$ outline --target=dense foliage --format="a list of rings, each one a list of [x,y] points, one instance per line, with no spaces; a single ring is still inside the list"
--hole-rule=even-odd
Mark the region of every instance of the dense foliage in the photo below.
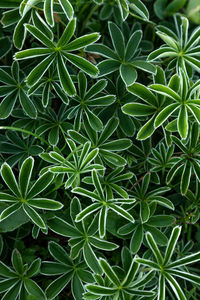
[[[90,300],[198,300],[200,293],[200,79],[200,35],[199,0],[143,0],[0,0],[1,25],[0,30],[0,216],[0,299],[5,300]]]

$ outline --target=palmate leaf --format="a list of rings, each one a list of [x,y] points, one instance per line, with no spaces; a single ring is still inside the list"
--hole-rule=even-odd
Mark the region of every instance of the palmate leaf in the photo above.
[[[81,122],[85,114],[90,125],[95,131],[99,131],[103,129],[103,124],[100,118],[92,111],[93,107],[102,106],[108,106],[115,101],[115,95],[104,95],[101,93],[106,86],[108,82],[104,79],[98,81],[87,91],[88,80],[87,79],[83,72],[79,72],[78,77],[78,91],[76,95],[71,99],[75,101],[75,105],[69,109],[69,113],[68,118],[71,119],[75,117],[74,128],[75,130],[79,131],[81,126]]]
[[[44,293],[40,287],[35,281],[30,278],[33,276],[38,274],[41,261],[40,259],[35,259],[31,265],[25,264],[23,262],[22,256],[18,250],[14,249],[12,252],[11,259],[12,265],[12,269],[7,267],[1,262],[0,263],[1,275],[7,279],[1,280],[0,287],[0,291],[5,294],[2,295],[2,299],[9,299],[10,296],[12,300],[13,299],[17,299],[18,296],[23,297],[25,290],[32,295],[41,299],[45,300],[46,298]]]
[[[113,51],[108,47],[104,45],[100,44],[88,46],[84,49],[86,51],[100,55],[107,58],[106,60],[102,61],[98,64],[99,76],[107,75],[114,72],[118,70],[122,79],[127,86],[131,85],[136,81],[137,77],[137,69],[143,70],[152,74],[156,74],[156,69],[154,65],[146,61],[141,57],[141,60],[139,60],[140,57],[137,50],[141,41],[142,31],[138,31],[129,38],[127,46],[125,48],[125,40],[122,32],[117,25],[112,22],[109,22],[108,27],[114,51]]]
[[[74,299],[78,300],[84,290],[83,287],[83,281],[91,284],[94,280],[93,276],[90,272],[86,270],[86,266],[83,262],[78,259],[74,260],[71,259],[68,254],[63,247],[58,244],[54,242],[50,242],[48,247],[50,252],[53,257],[57,262],[47,261],[43,262],[41,270],[42,274],[50,276],[61,275],[57,279],[53,280],[47,287],[45,292],[49,299],[55,298],[66,286],[71,280],[71,287]],[[78,291],[75,290],[78,289]]]
[[[125,166],[127,162],[126,161],[122,156],[114,152],[115,151],[119,151],[127,149],[131,146],[130,140],[128,139],[118,139],[118,141],[114,143],[110,142],[112,143],[106,145],[106,142],[109,138],[114,132],[117,129],[119,122],[118,118],[113,117],[110,119],[108,121],[99,135],[97,133],[94,129],[92,129],[88,121],[86,116],[83,116],[83,122],[85,129],[85,136],[81,134],[74,130],[69,130],[68,133],[70,137],[80,144],[90,141],[92,146],[92,147],[97,148],[98,146],[99,152],[99,153],[96,159],[101,159],[107,164],[112,166],[113,167]],[[106,146],[113,146],[112,150],[109,148],[107,151]]]
[[[76,39],[71,42],[70,41],[74,33],[76,25],[76,18],[70,20],[65,29],[63,33],[57,43],[54,42],[50,39],[35,25],[31,25],[27,24],[26,29],[41,43],[47,48],[41,48],[38,53],[33,49],[28,49],[24,51],[21,51],[15,54],[15,59],[27,59],[31,57],[37,57],[39,54],[39,52],[44,56],[46,56],[29,74],[27,78],[27,83],[30,87],[37,83],[49,68],[51,64],[57,63],[57,70],[62,87],[68,96],[73,96],[76,91],[72,80],[67,68],[65,64],[66,59],[71,63],[85,72],[91,76],[95,76],[99,73],[97,67],[87,60],[81,56],[70,53],[69,52],[77,50],[83,48],[88,45],[93,43],[99,39],[99,34],[95,33],[83,36]],[[48,14],[49,20],[52,25],[52,21],[49,12]],[[67,0],[60,0],[60,3],[63,7],[63,3]],[[50,6],[52,5],[53,1],[47,0]],[[70,48],[67,51],[67,45]]]
[[[57,233],[65,236],[72,237],[69,242],[70,247],[71,245],[71,250],[70,254],[72,259],[77,258],[82,251],[84,256],[85,261],[89,268],[96,273],[102,274],[102,271],[98,259],[92,247],[103,249],[111,251],[119,247],[116,244],[100,239],[96,236],[96,231],[98,230],[97,219],[98,218],[94,218],[90,225],[89,223],[83,221],[80,223],[75,222],[77,214],[81,211],[81,205],[79,200],[75,197],[71,202],[70,213],[73,225],[70,224],[61,219],[57,218],[57,217],[48,221],[48,225],[50,229]],[[62,249],[55,244],[51,243],[50,251],[53,256],[59,261],[63,263],[67,263],[66,260],[66,255],[62,260],[62,253],[65,253]],[[53,253],[58,253],[56,254],[53,255]],[[63,252],[59,254],[60,251]]]
[[[98,148],[91,150],[91,144],[88,140],[83,146],[83,148],[80,153],[79,147],[76,147],[76,144],[70,139],[68,139],[67,142],[73,154],[73,155],[69,154],[69,156],[65,158],[56,152],[50,152],[49,154],[45,153],[45,155],[41,155],[42,158],[48,162],[52,162],[54,166],[50,165],[49,169],[53,174],[57,173],[58,174],[67,173],[68,177],[67,181],[65,183],[66,188],[78,186],[80,185],[80,175],[86,173],[90,172],[94,169],[100,170],[104,170],[104,166],[99,164],[90,164],[95,159],[99,152]],[[72,160],[70,159],[71,155],[73,158]]]
[[[1,88],[3,92],[1,96],[5,97],[4,98],[1,102],[0,107],[0,119],[4,119],[10,116],[15,106],[16,102],[20,102],[21,105],[26,115],[27,115],[31,118],[35,119],[37,116],[37,111],[35,106],[32,100],[28,95],[26,86],[25,85],[25,81],[24,76],[19,68],[19,66],[18,62],[14,61],[11,67],[12,68],[6,68],[5,71],[2,67],[0,70],[0,82],[4,84]],[[21,76],[19,78],[19,71]]]
[[[166,43],[159,49],[154,50],[148,57],[149,61],[155,60],[164,57],[169,57],[173,59],[174,63],[173,68],[177,69],[180,67],[184,69],[187,73],[187,67],[191,65],[195,69],[199,72],[199,68],[198,63],[194,63],[196,60],[196,58],[199,54],[199,48],[196,53],[192,51],[198,43],[199,38],[198,33],[200,29],[198,27],[194,30],[189,38],[188,32],[189,30],[189,23],[186,17],[176,15],[174,18],[176,30],[176,33],[164,26],[158,26],[157,31],[158,36]]]
[[[87,284],[86,288],[90,293],[84,295],[88,295],[87,299],[96,299],[95,295],[104,296],[102,295],[109,296],[109,295],[114,299],[119,299],[119,288],[120,290],[120,296],[124,298],[128,295],[132,295],[139,296],[143,295],[148,296],[155,296],[154,292],[143,290],[145,284],[146,284],[154,277],[154,272],[150,272],[145,275],[141,278],[137,277],[135,281],[135,277],[139,268],[139,264],[134,260],[136,259],[131,257],[129,250],[123,252],[128,252],[128,258],[126,267],[123,263],[123,269],[121,268],[117,270],[116,266],[112,267],[107,260],[101,258],[100,261],[101,266],[104,272],[104,276],[103,278],[99,276],[95,276],[96,284]],[[121,277],[119,271],[119,270],[121,271]],[[124,247],[122,251],[126,249]]]
[[[161,126],[178,108],[182,108],[181,104],[177,103],[172,103],[171,99],[165,97],[168,93],[172,97],[174,102],[180,102],[181,97],[176,92],[180,89],[176,88],[180,86],[180,80],[179,76],[175,75],[171,78],[167,87],[166,88],[166,83],[164,71],[159,67],[157,67],[157,73],[153,77],[154,84],[153,84],[148,87],[142,84],[138,83],[134,83],[128,86],[127,89],[130,93],[136,96],[141,100],[138,101],[130,102],[122,106],[122,112],[135,118],[140,117],[148,117],[146,122],[140,129],[137,134],[137,139],[144,140],[151,136],[153,134],[157,127]],[[179,122],[182,126],[184,132],[183,135],[187,132],[188,120],[187,116],[189,112],[184,112],[186,113],[181,116],[185,117],[186,122],[183,123]],[[157,94],[153,93],[152,91],[156,92]]]
[[[0,216],[1,220],[5,219],[18,210],[22,208],[28,217],[38,226],[44,229],[46,228],[44,221],[35,209],[56,210],[61,209],[64,205],[56,201],[51,199],[43,198],[36,198],[37,195],[47,188],[52,181],[54,177],[53,173],[47,172],[40,176],[30,188],[30,182],[34,161],[33,157],[28,157],[23,163],[20,170],[19,175],[19,184],[18,184],[12,171],[12,170],[7,163],[3,163],[1,170],[1,175],[8,187],[14,195],[14,196],[4,193],[1,194],[1,201],[8,201],[13,204],[3,210]]]
[[[79,212],[76,217],[76,222],[79,222],[98,211],[99,211],[99,234],[102,239],[105,235],[106,231],[107,214],[108,210],[112,210],[114,212],[118,214],[122,217],[127,219],[132,222],[134,222],[134,219],[131,214],[126,211],[125,209],[118,205],[122,203],[123,203],[131,205],[130,204],[134,203],[135,199],[114,199],[108,200],[106,195],[104,195],[104,194],[101,183],[96,170],[92,170],[92,181],[94,186],[96,190],[96,192],[91,192],[85,189],[78,187],[73,189],[72,192],[81,195],[92,198],[95,202],[88,206],[84,209]]]
[[[182,289],[179,284],[174,277],[175,276],[181,277],[181,271],[175,268],[182,266],[193,263],[200,260],[200,256],[199,252],[189,255],[183,258],[177,260],[173,262],[170,262],[171,258],[174,253],[174,250],[176,245],[181,231],[181,227],[176,226],[172,231],[165,253],[164,258],[162,255],[154,239],[150,233],[147,233],[147,236],[146,236],[148,244],[153,254],[157,261],[157,263],[149,260],[145,259],[136,258],[136,261],[142,264],[146,265],[155,269],[159,274],[159,290],[158,299],[164,299],[165,295],[166,283],[168,282],[177,298],[178,299],[187,299]],[[183,278],[187,280],[195,282],[199,285],[199,281],[196,275],[191,277],[189,272],[183,272]],[[187,277],[188,274],[188,279]]]

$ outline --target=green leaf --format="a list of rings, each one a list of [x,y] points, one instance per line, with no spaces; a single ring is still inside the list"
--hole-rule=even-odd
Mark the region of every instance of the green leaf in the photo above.
[[[158,264],[162,265],[163,263],[163,258],[157,245],[153,237],[150,232],[147,232],[146,237],[148,244],[155,257],[157,262],[158,262]]]
[[[197,122],[200,124],[200,111],[199,107],[194,105],[191,103],[187,105],[187,109],[188,107],[189,109],[192,113]]]
[[[155,74],[156,72],[156,67],[152,64],[149,62],[141,60],[135,60],[130,63],[134,66],[134,67],[142,70],[147,72],[151,74]]]
[[[58,278],[49,284],[45,291],[46,295],[48,298],[50,300],[54,299],[55,297],[61,293],[61,292],[66,286],[70,281],[73,275],[73,273],[71,272],[68,273],[63,275]]]
[[[49,48],[54,48],[55,46],[53,42],[41,31],[36,27],[32,25],[28,24],[25,25],[25,26],[28,31],[40,42],[44,45]]]
[[[149,18],[149,14],[148,10],[142,1],[138,0],[133,0],[135,1],[131,1],[130,6],[132,10],[133,8],[134,12],[135,12],[145,20],[148,20]]]
[[[139,250],[143,241],[143,237],[144,235],[143,231],[143,227],[142,225],[138,225],[131,238],[130,243],[130,249],[133,254],[137,253]]]
[[[171,258],[174,252],[175,247],[176,245],[181,232],[181,227],[177,226],[173,228],[170,238],[168,242],[167,247],[165,253],[164,260],[164,264],[167,265]]]
[[[48,187],[52,181],[55,175],[50,172],[46,172],[37,179],[34,184],[29,191],[27,195],[27,199],[31,199],[40,193]]]
[[[157,263],[147,259],[140,258],[136,258],[136,262],[140,263],[149,267],[153,269],[158,270],[160,271],[160,267]]]
[[[100,203],[95,203],[91,204],[91,205],[87,207],[78,214],[76,218],[76,222],[82,221],[83,219],[92,214],[96,211],[100,209],[101,205]]]
[[[41,263],[41,259],[39,258],[38,258],[34,260],[31,264],[27,271],[27,276],[30,277],[31,277],[38,274],[40,270]]]
[[[107,251],[111,251],[116,250],[119,246],[112,242],[107,241],[102,239],[100,239],[97,237],[90,237],[89,240],[90,244],[98,249],[101,249]]]
[[[59,2],[68,19],[71,19],[73,16],[74,12],[73,8],[71,4],[68,0],[59,0]]]
[[[142,223],[144,223],[148,221],[150,214],[150,209],[148,205],[145,201],[141,201],[140,204],[140,216]]]
[[[125,59],[126,61],[130,61],[134,56],[136,51],[137,50],[142,38],[142,31],[140,30],[136,30],[131,36],[128,41],[125,52],[126,53],[125,55]]]
[[[61,55],[58,55],[57,65],[58,73],[59,78],[62,86],[67,95],[72,96],[74,96],[76,92],[76,90],[72,80],[68,72],[67,67],[66,67],[63,59]]]
[[[103,273],[99,263],[99,261],[96,256],[91,247],[89,244],[90,243],[85,242],[83,249],[83,253],[85,261],[87,264],[91,269],[92,270],[97,274],[101,274],[100,275]]]
[[[15,52],[14,58],[19,60],[21,59],[25,59],[34,58],[39,56],[39,57],[43,56],[47,56],[49,54],[53,53],[54,51],[53,49],[45,48],[41,48],[37,47],[39,48],[28,49],[20,51],[16,53]]]
[[[89,123],[93,130],[94,129],[96,131],[101,131],[103,127],[103,123],[102,122],[92,111],[87,108],[85,108],[86,115]]]
[[[60,130],[59,126],[56,126],[52,128],[51,129],[48,136],[48,142],[53,146],[57,145],[57,144],[59,140],[59,130]]]
[[[150,106],[145,104],[135,103],[130,103],[126,104],[122,107],[122,111],[126,114],[133,116],[147,116],[151,115],[155,112],[155,108],[154,108]]]
[[[94,169],[92,172],[92,177],[93,183],[95,187],[100,198],[101,199],[103,200],[104,198],[104,194],[103,189],[98,176],[96,171]]]
[[[12,263],[12,264],[14,268],[18,274],[23,274],[23,272],[24,270],[22,257],[20,253],[17,249],[14,249],[12,253],[12,259],[11,257]]]
[[[190,163],[190,161],[187,161],[184,166],[184,167],[181,177],[181,182],[180,186],[181,192],[182,194],[186,194],[187,191],[189,187],[192,170],[192,167]]]
[[[31,86],[37,83],[41,78],[52,63],[53,63],[55,56],[53,53],[52,55],[50,55],[46,58],[33,69],[29,74],[27,78],[27,83],[30,87]]]
[[[16,299],[21,289],[22,283],[22,281],[18,281],[17,284],[16,284],[9,289],[6,294],[5,293],[2,299],[3,300],[5,300]]]
[[[161,84],[152,84],[148,87],[151,89],[156,92],[157,92],[162,95],[166,96],[176,101],[177,102],[181,102],[182,100],[180,96],[174,91],[169,87],[165,86]]]
[[[174,206],[172,202],[168,199],[161,196],[154,196],[153,199],[154,201],[160,205],[161,205],[170,209],[174,210]]]
[[[190,273],[177,270],[175,270],[171,269],[173,270],[168,270],[168,274],[169,273],[178,277],[182,279],[187,280],[193,283],[194,284],[200,285],[200,280],[199,276],[191,274]]]
[[[76,18],[73,19],[69,22],[65,28],[65,31],[64,29],[63,33],[60,38],[57,44],[57,47],[65,47],[65,46],[70,40],[74,34],[76,27]]]
[[[17,280],[17,274],[10,268],[2,262],[0,260],[0,275],[3,275],[1,276],[10,278],[14,277],[13,278],[15,277]]]
[[[127,286],[131,284],[134,280],[136,274],[139,268],[139,264],[133,259],[131,263],[129,268],[126,276],[122,284],[122,285]]]
[[[44,299],[45,300],[46,298],[44,293],[37,283],[36,282],[28,278],[26,278],[25,280],[24,278],[24,283],[25,287],[29,294],[33,295],[37,297],[42,300]]]
[[[158,295],[158,300],[165,300],[165,278],[163,274],[160,274],[159,279]]]
[[[126,210],[121,207],[114,204],[109,204],[109,208],[119,215],[128,220],[132,222],[134,222],[134,219],[131,214],[126,211]]]
[[[137,139],[140,140],[144,140],[148,138],[152,135],[155,130],[154,122],[155,120],[155,116],[153,115],[151,119],[143,125],[139,131],[138,130]]]
[[[117,154],[103,149],[100,149],[100,153],[101,153],[105,161],[112,164],[113,165],[117,167],[124,166],[128,163],[127,162],[124,158]]]
[[[22,204],[23,203],[18,202],[14,204],[13,204],[2,211],[2,212],[0,216],[0,221],[2,221],[10,216],[21,208]]]
[[[167,34],[163,32],[159,31],[157,31],[157,35],[170,47],[174,50],[177,51],[179,50],[177,41],[173,38]]]
[[[4,163],[1,167],[1,175],[4,181],[10,190],[18,197],[20,197],[20,194],[18,185],[16,179],[12,170],[10,166],[6,163]]]
[[[99,54],[104,57],[109,58],[111,58],[115,60],[118,60],[118,56],[115,52],[105,45],[96,43],[97,44],[87,46],[85,49],[85,51],[92,53]]]
[[[121,64],[120,61],[112,59],[108,59],[104,60],[102,62],[98,63],[97,67],[99,71],[99,76],[103,76],[114,72],[118,70],[119,69]]]
[[[71,265],[71,261],[68,256],[65,250],[58,244],[56,242],[50,241],[48,245],[48,248],[50,253],[54,258],[56,260],[63,264],[69,265],[69,266]]]
[[[96,295],[100,295],[101,296],[106,295],[104,296],[114,295],[117,291],[117,289],[113,287],[114,288],[110,287],[100,286],[90,285],[86,285],[86,289],[92,293]]]
[[[170,87],[173,91],[178,92],[180,88],[180,81],[181,79],[179,75],[176,74],[174,75],[170,78],[168,86],[169,86],[169,89]]]
[[[181,288],[178,283],[170,274],[166,272],[165,275],[166,278],[175,294],[178,300],[187,300],[187,299],[184,294]]]
[[[21,49],[24,43],[26,36],[26,30],[24,24],[30,20],[30,13],[28,13],[21,17],[16,26],[14,30],[13,39],[14,44],[17,49]]]
[[[75,274],[75,276],[73,276],[72,281],[72,292],[74,299],[81,299],[82,295],[83,294],[85,290],[83,286],[83,284],[79,276],[77,275],[79,274]]]
[[[119,139],[115,141],[107,142],[103,144],[103,149],[113,151],[122,151],[127,149],[131,147],[132,144],[130,139],[124,138],[123,139]]]
[[[55,82],[53,82],[53,86],[55,91],[58,96],[63,102],[64,104],[68,105],[69,100],[66,93],[64,92],[63,91],[59,84],[58,84]]]
[[[13,287],[16,283],[17,285],[18,279],[19,278],[8,278],[10,279],[1,280],[0,285],[0,291],[1,293],[6,291]]]
[[[29,205],[35,208],[49,210],[58,210],[62,208],[63,206],[63,204],[57,201],[45,198],[33,198],[35,199],[28,200],[28,205]]]
[[[12,112],[16,102],[18,95],[18,94],[15,89],[15,91],[12,92],[7,94],[7,96],[1,101],[0,106],[0,119],[6,119]]]
[[[78,50],[87,46],[97,41],[100,37],[99,33],[92,33],[80,37],[74,40],[68,44],[64,47],[63,48],[66,52]]]
[[[119,57],[123,59],[125,54],[125,51],[124,38],[122,34],[122,33],[118,27],[115,23],[109,22],[108,25],[109,31],[112,41],[112,43]]]
[[[101,200],[97,194],[93,192],[91,192],[83,188],[79,187],[75,187],[72,191],[74,193],[76,193],[83,196],[91,198],[97,201],[100,201]]]
[[[101,258],[100,260],[100,264],[103,270],[106,275],[114,285],[119,286],[120,286],[120,281],[118,277],[111,267],[106,260]]]
[[[51,262],[46,261],[42,263],[41,269],[41,273],[45,275],[59,275],[64,273],[66,273],[64,274],[71,273],[72,270],[71,270],[70,266],[65,264],[65,265],[58,262],[54,262],[50,261]]]
[[[0,70],[0,82],[4,83],[8,85],[12,85],[11,86],[16,84],[14,79],[10,76],[11,75],[7,73],[9,72],[4,71],[2,67]]]
[[[187,109],[186,105],[181,105],[179,113],[177,122],[179,123],[177,125],[179,133],[182,139],[185,139],[187,137],[188,131],[188,116]]]
[[[160,126],[164,123],[166,119],[170,117],[170,115],[174,112],[180,107],[179,104],[174,103],[176,104],[171,104],[166,107],[159,113],[155,119],[155,120],[154,124],[156,128]]]
[[[17,198],[16,200],[16,197],[6,193],[0,192],[0,201],[9,202],[16,202]]]
[[[156,216],[151,216],[148,221],[148,225],[158,227],[163,227],[172,225],[175,221],[175,218],[172,216],[162,215],[158,215]]]
[[[128,87],[127,90],[133,94],[137,96],[148,104],[152,105],[156,107],[157,107],[158,103],[158,101],[155,95],[145,86],[139,83],[134,83],[134,84]]]
[[[36,119],[37,115],[37,111],[33,103],[29,97],[28,98],[27,94],[21,89],[20,88],[19,95],[20,102],[25,113],[26,114],[31,118]]]
[[[32,220],[32,222],[38,226],[39,227],[43,229],[46,229],[46,226],[43,220],[40,216],[34,209],[27,205],[24,205],[23,208],[28,217]]]
[[[13,214],[12,214],[2,221],[0,223],[0,232],[9,232],[13,231],[29,221],[29,219],[25,213],[24,212],[22,208],[19,209],[14,211]],[[1,210],[2,212],[2,207]]]
[[[188,255],[183,258],[177,260],[177,261],[170,263],[167,267],[171,269],[171,268],[178,267],[185,265],[194,263],[195,262],[200,260],[200,252],[196,252],[198,253],[194,253],[190,255]]]
[[[49,27],[45,22],[42,17],[41,17],[37,11],[38,10],[32,10],[32,18],[34,26],[36,27],[46,35],[51,40],[53,40],[54,35],[53,34],[53,33]]]
[[[63,53],[63,54],[67,60],[68,60],[74,65],[84,72],[90,76],[97,76],[99,71],[97,67],[84,58],[80,56],[74,54],[68,53]]]
[[[186,1],[187,0],[173,0],[172,2],[167,5],[166,10],[166,14],[170,16],[171,15],[172,15],[178,11],[185,5]]]
[[[103,238],[105,236],[106,232],[106,228],[107,216],[108,209],[105,204],[101,209],[100,211],[99,218],[99,234],[100,238]]]
[[[52,27],[54,26],[54,22],[53,9],[53,0],[46,0],[44,3],[44,12],[45,18],[48,24]]]
[[[119,123],[119,120],[117,118],[113,117],[112,117],[106,124],[103,130],[100,135],[98,144],[101,145],[112,135],[117,128]]]
[[[79,237],[81,234],[76,228],[62,219],[57,217],[55,217],[47,221],[48,226],[51,230],[60,235],[68,237]]]
[[[85,100],[87,100],[91,99],[88,103],[91,103],[89,102],[94,100],[92,99],[90,98],[92,98],[103,90],[107,85],[107,81],[105,79],[101,79],[99,80],[94,84],[92,86],[87,92],[85,96]]]
[[[87,79],[84,73],[83,72],[79,72],[78,77],[78,85],[80,96],[82,99],[86,97],[85,96],[87,89]]]
[[[120,69],[120,73],[121,77],[126,85],[129,86],[131,85],[136,81],[137,77],[137,72],[135,68],[130,64],[121,64]]]
[[[107,106],[115,102],[115,96],[113,95],[108,95],[100,97],[93,99],[88,99],[86,102],[88,106]]]

